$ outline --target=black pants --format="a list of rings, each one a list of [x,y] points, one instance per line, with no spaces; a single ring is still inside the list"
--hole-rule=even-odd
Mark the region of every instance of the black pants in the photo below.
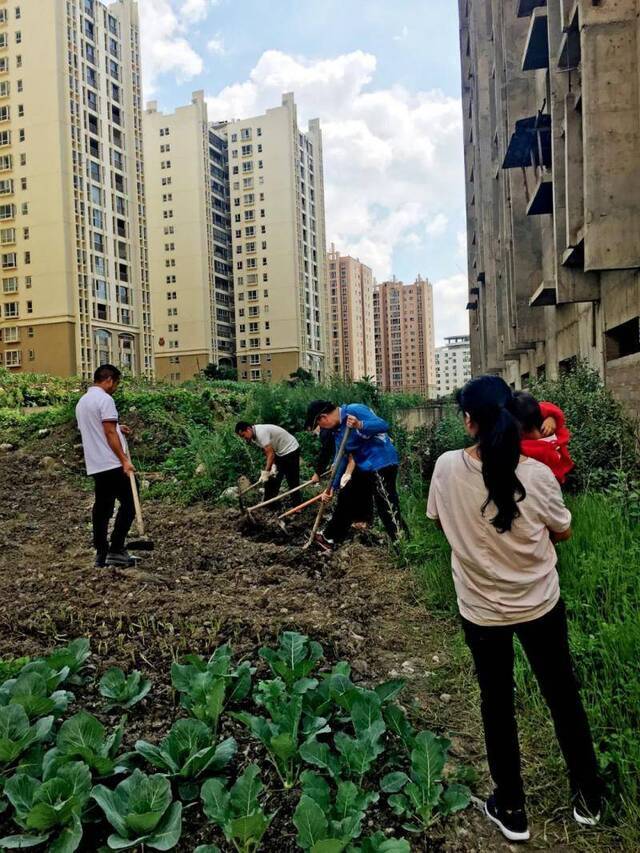
[[[269,479],[265,485],[264,499],[268,500],[278,495],[283,479],[286,479],[289,490],[297,487],[300,483],[300,449],[298,448],[290,453],[280,456],[276,455],[275,459],[275,463],[277,470],[276,476]],[[296,492],[290,499],[293,505],[297,506],[301,501],[301,492]]]
[[[353,473],[352,478],[345,488],[340,490],[332,517],[323,532],[326,537],[336,542],[343,540],[347,535],[353,521],[370,515],[370,506],[372,498],[385,530],[393,542],[397,539],[401,531],[408,534],[408,528],[401,514],[396,484],[398,469],[397,464],[374,471],[366,471],[356,468]]]
[[[130,480],[124,473],[122,466],[92,475],[94,479],[95,491],[95,499],[92,513],[93,529],[93,542],[98,554],[106,554],[109,550],[113,552],[123,550],[126,537],[135,516],[135,511]],[[108,547],[108,530],[110,521],[113,514],[116,500],[120,503],[111,535],[111,545]]]
[[[498,804],[505,809],[518,809],[524,806],[525,799],[520,770],[520,755],[514,706],[513,647],[513,634],[519,638],[552,716],[556,734],[568,769],[572,793],[582,792],[588,798],[601,793],[601,784],[588,721],[580,697],[569,650],[567,624],[564,604],[561,599],[550,612],[536,620],[509,626],[479,626],[463,619],[465,638],[473,657],[481,693],[481,709],[489,768],[495,785]]]

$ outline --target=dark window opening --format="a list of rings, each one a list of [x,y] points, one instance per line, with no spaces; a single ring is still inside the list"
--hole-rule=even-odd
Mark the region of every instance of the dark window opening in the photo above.
[[[566,375],[575,371],[577,367],[577,356],[573,355],[560,361],[559,364],[559,371],[560,375]]]
[[[640,352],[640,317],[636,317],[605,332],[605,344],[606,360],[609,361],[639,352]]]

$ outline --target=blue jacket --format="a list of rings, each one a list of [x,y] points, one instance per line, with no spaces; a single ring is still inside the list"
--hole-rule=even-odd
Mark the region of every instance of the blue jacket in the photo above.
[[[361,430],[352,429],[345,448],[345,455],[334,476],[332,483],[333,488],[337,490],[342,475],[347,465],[348,455],[352,454],[357,466],[364,471],[376,471],[387,466],[398,465],[399,459],[398,454],[388,434],[389,424],[378,416],[369,408],[362,404],[351,404],[340,407],[340,426],[334,431],[336,451],[336,456],[346,428],[346,420],[349,415],[353,415],[364,424]]]

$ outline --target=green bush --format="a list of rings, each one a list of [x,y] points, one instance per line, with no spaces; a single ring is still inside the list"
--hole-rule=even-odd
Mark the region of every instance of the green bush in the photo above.
[[[565,414],[567,425],[571,432],[570,453],[576,465],[568,480],[567,487],[574,491],[604,487],[613,481],[615,471],[637,469],[638,461],[637,457],[638,443],[637,428],[619,403],[604,385],[598,373],[584,364],[580,364],[575,370],[555,380],[537,379],[532,381],[529,390],[539,400],[552,402],[560,407]]]

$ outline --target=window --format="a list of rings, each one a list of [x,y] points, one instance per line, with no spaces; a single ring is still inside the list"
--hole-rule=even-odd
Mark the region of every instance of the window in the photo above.
[[[8,302],[4,304],[3,316],[6,318],[13,318],[19,316],[19,302]]]
[[[3,278],[2,281],[2,292],[5,294],[16,293],[18,290],[18,279],[14,276],[15,277]]]
[[[0,33],[0,48],[6,48],[8,45],[8,38],[7,33]]]
[[[176,291],[168,291],[166,295],[168,300],[174,300],[178,297]]]
[[[251,161],[246,161],[242,163],[242,171],[245,172],[249,172],[253,170],[253,162]]]
[[[29,314],[33,313],[33,304],[31,300],[28,300],[26,304],[27,308],[27,313]]]
[[[3,338],[5,343],[17,343],[20,339],[20,330],[18,326],[10,326],[5,328]]]
[[[6,122],[10,120],[10,108],[8,105],[0,106],[0,122]]]
[[[242,128],[241,131],[241,139],[243,140],[247,140],[251,138],[251,128]]]
[[[7,57],[4,57],[0,58],[0,73],[5,73],[8,71],[9,67],[8,59]]]
[[[19,79],[17,82],[17,90],[19,93],[23,92],[23,83],[22,79]]]
[[[12,269],[16,268],[17,264],[17,256],[15,252],[7,253],[1,255],[1,261],[3,269]]]
[[[26,177],[22,177],[21,180],[21,190],[26,191],[28,186],[28,182]]]
[[[242,156],[250,156],[252,153],[252,145],[243,145],[241,149],[241,152]]]
[[[11,144],[11,131],[7,130],[3,130],[5,131],[0,131],[0,147],[7,146]]]
[[[10,92],[10,85],[9,81],[5,80],[0,82],[0,97],[4,98],[9,96]]]
[[[5,353],[5,365],[9,367],[21,365],[21,350],[7,350]]]
[[[5,245],[15,243],[15,228],[4,228],[0,230],[0,244]]]

